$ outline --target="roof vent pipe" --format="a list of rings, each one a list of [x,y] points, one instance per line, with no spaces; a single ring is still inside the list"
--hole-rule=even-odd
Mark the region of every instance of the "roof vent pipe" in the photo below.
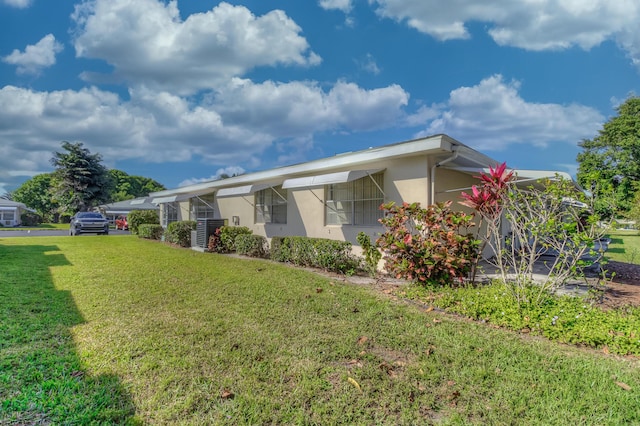
[[[452,146],[453,155],[435,164],[431,169],[431,174],[430,178],[431,188],[430,194],[431,200],[430,204],[435,204],[435,182],[436,168],[437,168],[456,159],[459,153],[456,146]]]

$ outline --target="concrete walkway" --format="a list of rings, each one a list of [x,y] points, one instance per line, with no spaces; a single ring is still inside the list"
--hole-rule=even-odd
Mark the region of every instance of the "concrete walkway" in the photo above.
[[[576,295],[574,296],[586,295],[591,288],[598,282],[599,276],[599,266],[585,271],[585,277],[579,278],[571,278],[562,287],[557,290],[558,294]],[[533,272],[533,278],[534,282],[541,283],[545,281],[548,275],[550,268],[554,261],[552,257],[546,258],[544,256],[534,265]],[[484,259],[480,264],[480,269],[475,280],[479,282],[502,278],[498,268]],[[515,277],[515,274],[510,274],[509,277]]]

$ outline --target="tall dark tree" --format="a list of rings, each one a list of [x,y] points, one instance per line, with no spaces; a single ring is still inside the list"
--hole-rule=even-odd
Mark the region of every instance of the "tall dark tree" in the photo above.
[[[34,209],[42,216],[45,221],[51,221],[59,206],[53,194],[53,175],[50,173],[44,173],[35,176],[25,182],[13,192],[13,197],[14,201],[22,202],[30,208]]]
[[[640,185],[640,97],[630,97],[617,108],[618,115],[610,119],[599,132],[597,136],[590,140],[584,140],[579,144],[584,150],[576,156],[579,166],[577,176],[578,182],[585,188],[593,191],[596,196],[596,210],[601,216],[608,217],[618,214],[624,214],[632,208],[634,197]]]
[[[56,169],[53,173],[55,182],[54,186],[61,208],[64,212],[73,213],[79,211],[85,211],[92,207],[108,201],[112,184],[107,169],[101,164],[102,158],[100,154],[92,154],[81,142],[73,143],[63,141],[61,145],[65,152],[55,152],[51,162]]]
[[[120,170],[114,169],[109,170],[109,174],[113,183],[113,190],[111,194],[111,201],[117,202],[134,198],[146,196],[150,193],[167,189],[163,185],[152,179],[140,176],[130,175]]]

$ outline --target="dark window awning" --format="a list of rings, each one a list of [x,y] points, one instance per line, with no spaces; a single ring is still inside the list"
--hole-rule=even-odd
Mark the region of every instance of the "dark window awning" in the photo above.
[[[370,170],[355,170],[332,173],[298,178],[286,179],[282,185],[283,189],[308,188],[311,187],[350,182],[358,179],[378,173],[385,169],[372,169]]]

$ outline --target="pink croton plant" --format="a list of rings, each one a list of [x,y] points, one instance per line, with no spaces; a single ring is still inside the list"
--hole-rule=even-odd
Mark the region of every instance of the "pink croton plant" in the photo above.
[[[473,185],[471,194],[464,192],[460,193],[463,199],[460,203],[477,211],[484,217],[494,219],[501,214],[500,204],[503,197],[514,174],[514,170],[508,171],[506,163],[502,163],[494,168],[489,166],[489,174],[483,173],[476,177],[482,181],[480,186]]]

